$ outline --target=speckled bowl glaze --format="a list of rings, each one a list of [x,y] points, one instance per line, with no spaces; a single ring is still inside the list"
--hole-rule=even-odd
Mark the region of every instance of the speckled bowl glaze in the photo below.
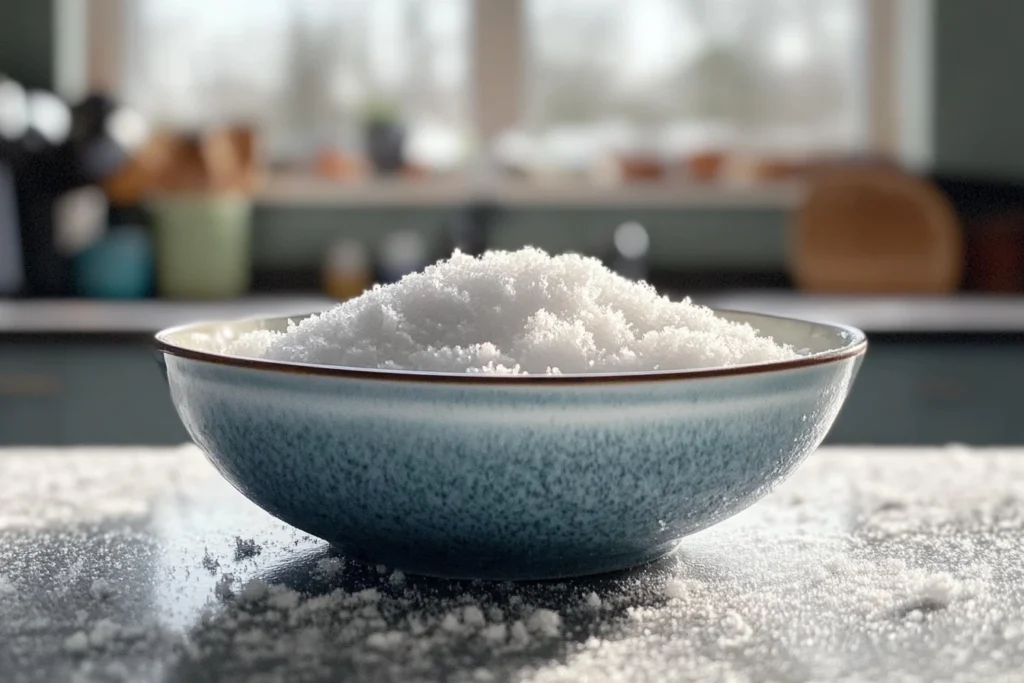
[[[793,471],[824,439],[849,391],[867,345],[864,333],[852,328],[734,312],[719,312],[723,317],[744,322],[808,354],[793,361],[706,370],[626,374],[513,377],[379,371],[274,362],[217,354],[218,343],[254,329],[285,329],[287,318],[197,324],[164,331],[156,336],[173,401],[188,432],[226,479],[256,504],[287,523],[334,544],[349,557],[418,574],[455,578],[528,580],[596,574],[643,564],[673,550],[682,538],[745,509]]]

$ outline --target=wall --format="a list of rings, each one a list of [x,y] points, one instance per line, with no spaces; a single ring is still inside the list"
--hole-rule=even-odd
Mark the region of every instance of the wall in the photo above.
[[[623,222],[636,219],[646,227],[652,239],[652,260],[654,267],[768,271],[782,271],[784,257],[786,213],[772,209],[703,209],[681,210],[567,208],[523,209],[505,210],[497,220],[492,235],[493,246],[513,249],[527,244],[553,251],[576,250],[597,255],[610,248],[613,229]],[[255,214],[254,263],[257,269],[300,268],[319,263],[328,244],[342,237],[357,238],[371,245],[393,230],[418,229],[432,241],[438,240],[455,211],[435,208],[375,209],[340,209],[336,207],[272,207],[260,207]]]
[[[52,86],[54,57],[54,4],[49,0],[0,0],[0,73],[9,74],[27,87],[44,88]]]
[[[944,172],[982,175],[1011,180],[1024,180],[1024,90],[1021,86],[1019,72],[1024,59],[1024,3],[1019,0],[934,0],[935,33],[933,42],[935,59],[934,106],[934,159],[936,167]]]

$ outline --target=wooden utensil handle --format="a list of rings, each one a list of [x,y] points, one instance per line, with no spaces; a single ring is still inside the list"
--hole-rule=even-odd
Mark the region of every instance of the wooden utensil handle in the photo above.
[[[60,381],[53,376],[37,374],[25,374],[21,375],[0,375],[0,397],[31,397],[52,396],[60,394],[62,390]]]

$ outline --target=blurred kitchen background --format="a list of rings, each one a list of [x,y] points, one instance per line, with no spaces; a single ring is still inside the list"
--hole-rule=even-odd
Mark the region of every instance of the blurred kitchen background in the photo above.
[[[723,307],[750,309],[855,324],[867,330],[873,343],[857,386],[829,439],[840,444],[1024,443],[1017,399],[1024,375],[1024,102],[1017,71],[1024,58],[1024,3],[1012,0],[216,0],[0,0],[0,444],[162,444],[186,441],[150,352],[150,335],[161,327],[202,319],[315,311],[452,253],[530,245],[597,256],[628,277],[648,279],[664,293]]]

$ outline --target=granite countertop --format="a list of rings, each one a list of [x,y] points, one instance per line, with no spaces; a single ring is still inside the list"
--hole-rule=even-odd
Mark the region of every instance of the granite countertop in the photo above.
[[[0,450],[0,678],[6,681],[275,681],[396,680],[507,681],[1018,681],[1024,657],[1024,450],[824,448],[808,460],[789,481],[749,511],[685,540],[676,554],[647,567],[607,577],[527,585],[469,583],[419,579],[384,568],[364,568],[334,554],[325,544],[274,520],[224,483],[194,447],[158,450]]]
[[[849,324],[875,334],[1024,334],[1024,297],[972,295],[905,297],[803,295],[795,292],[762,290],[697,294],[692,298],[699,303],[719,308],[744,310],[828,322]],[[115,335],[145,338],[166,327],[204,320],[234,319],[259,316],[299,315],[324,309],[332,305],[333,301],[322,296],[256,296],[227,301],[197,302],[154,300],[122,302],[90,300],[0,300],[0,337],[15,337],[21,335]],[[668,293],[673,298],[681,298],[681,294]]]

